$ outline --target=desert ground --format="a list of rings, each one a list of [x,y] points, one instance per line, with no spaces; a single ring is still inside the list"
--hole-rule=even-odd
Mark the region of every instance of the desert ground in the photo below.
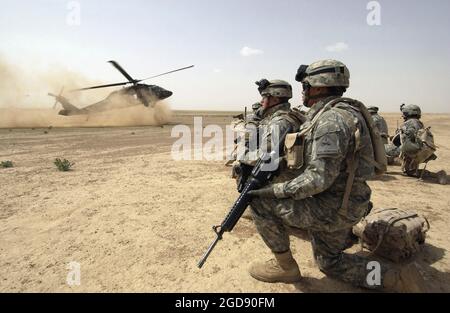
[[[219,224],[238,195],[229,167],[224,166],[224,161],[193,160],[175,161],[171,155],[171,147],[176,138],[171,138],[171,129],[178,124],[192,125],[194,115],[203,116],[203,125],[217,124],[223,127],[231,122],[231,113],[191,112],[176,112],[170,123],[164,126],[63,128],[57,127],[0,128],[0,161],[11,160],[15,167],[0,169],[0,292],[366,292],[325,276],[316,268],[308,238],[291,237],[292,248],[305,279],[299,284],[267,284],[252,279],[247,272],[248,264],[255,259],[268,258],[270,254],[249,219],[241,219],[233,232],[225,234],[202,269],[198,269],[196,264],[214,238],[211,226]],[[440,185],[431,180],[424,181],[402,176],[399,167],[391,165],[387,174],[372,182],[374,207],[395,207],[413,210],[427,217],[431,225],[423,250],[416,258],[430,290],[436,292],[450,292],[450,227],[450,185]],[[430,162],[428,169],[435,172],[442,169],[450,173],[450,115],[425,114],[423,119],[426,125],[431,125],[439,148],[437,161]],[[70,286],[66,281],[70,262],[80,263],[81,278],[80,285]],[[59,172],[52,162],[56,157],[65,158],[75,163],[71,171]],[[400,119],[399,113],[385,114],[392,133]],[[357,244],[348,251],[356,254],[360,249]]]

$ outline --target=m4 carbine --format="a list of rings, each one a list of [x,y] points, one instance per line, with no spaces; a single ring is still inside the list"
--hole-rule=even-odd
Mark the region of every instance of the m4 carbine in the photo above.
[[[222,239],[224,232],[231,232],[250,203],[253,198],[248,194],[249,191],[259,189],[271,180],[271,179],[278,170],[280,160],[279,155],[277,150],[272,152],[263,154],[254,167],[242,190],[240,195],[221,224],[222,225],[213,226],[213,229],[217,236],[204,255],[198,264],[198,267],[201,268],[214,248],[218,241]]]

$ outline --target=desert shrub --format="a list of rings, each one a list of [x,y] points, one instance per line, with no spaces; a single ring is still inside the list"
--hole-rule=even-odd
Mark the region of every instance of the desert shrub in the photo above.
[[[9,168],[13,167],[13,165],[12,161],[11,161],[7,160],[9,161],[4,161],[0,162],[0,166],[3,168]]]
[[[74,164],[75,163],[72,163],[66,159],[60,160],[62,159],[56,158],[54,162],[59,171],[69,171]]]

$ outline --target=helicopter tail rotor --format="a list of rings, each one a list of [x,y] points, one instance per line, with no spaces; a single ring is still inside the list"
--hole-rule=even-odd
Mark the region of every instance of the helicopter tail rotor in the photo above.
[[[51,96],[55,97],[55,102],[53,106],[53,110],[54,108],[55,110],[58,103],[58,97],[61,97],[64,90],[64,86],[63,86],[60,91],[59,94],[60,95],[51,94],[53,93],[48,93],[49,96]]]

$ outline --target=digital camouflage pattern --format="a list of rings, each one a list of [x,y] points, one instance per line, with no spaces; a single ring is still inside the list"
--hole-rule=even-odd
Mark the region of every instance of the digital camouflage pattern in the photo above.
[[[413,117],[420,118],[421,116],[421,110],[419,106],[411,104],[407,105],[402,105],[400,108],[401,111],[403,116],[406,118]]]
[[[393,160],[398,157],[400,156],[400,147],[399,147],[392,143],[387,143],[389,144],[385,144],[385,151],[389,161],[390,159],[392,164],[393,162]]]
[[[261,104],[260,102],[255,102],[252,106],[252,110],[255,112],[260,109],[262,105]]]
[[[384,118],[377,113],[372,113],[371,111],[371,115],[375,125],[378,129],[382,138],[383,145],[384,144],[388,144],[388,140],[389,136],[388,127],[386,122]]]
[[[303,82],[307,82],[313,87],[328,87],[339,86],[347,88],[349,87],[350,74],[348,69],[342,62],[334,60],[320,60],[322,61],[315,62],[308,66],[306,73],[307,75],[312,74],[317,71],[328,68],[335,68],[337,72],[333,73],[327,73],[312,75],[305,78]],[[343,74],[340,70],[340,68],[343,68]]]
[[[407,155],[411,155],[417,152],[421,148],[420,143],[416,141],[417,133],[420,129],[424,128],[423,123],[418,119],[414,118],[410,118],[403,123],[400,127],[400,137],[402,145],[401,152]]]
[[[374,168],[362,156],[374,157],[369,131],[363,116],[349,105],[341,102],[321,115],[317,123],[306,136],[304,146],[304,166],[298,170],[283,169],[272,185],[278,199],[268,198],[255,198],[251,204],[253,216],[257,229],[267,246],[275,253],[281,253],[289,250],[290,242],[286,226],[308,230],[310,234],[315,259],[322,272],[357,286],[363,286],[369,288],[379,288],[383,286],[368,286],[366,280],[368,272],[367,265],[370,260],[360,256],[343,253],[351,241],[351,230],[371,209],[371,190],[365,181],[374,175]],[[348,112],[354,120],[361,134],[361,147],[357,159],[356,174],[347,210],[341,209],[347,178],[347,161],[354,150],[355,143]],[[328,102],[337,97],[330,97],[315,104],[307,114],[310,121]],[[382,274],[387,271],[387,266],[381,265]],[[309,127],[307,122],[301,128]]]
[[[258,132],[260,141],[258,149],[249,152],[244,155],[241,162],[250,165],[254,165],[262,153],[272,151],[272,145],[278,146],[281,143],[279,152],[281,157],[284,152],[282,148],[287,133],[294,131],[295,125],[289,120],[286,117],[290,110],[290,105],[289,101],[284,103],[281,103],[261,112],[262,119],[258,123]]]
[[[391,143],[385,145],[386,154],[391,161],[395,158],[400,157],[402,164],[402,169],[404,173],[415,174],[416,170],[418,169],[418,165],[413,162],[415,155],[420,151],[421,147],[421,142],[417,142],[417,132],[425,127],[419,119],[415,118],[407,118],[405,122],[401,125],[397,131]]]
[[[415,118],[409,118],[401,125],[400,130],[400,138],[401,142],[400,151],[400,157],[402,161],[401,167],[403,172],[409,175],[416,175],[417,170],[419,165],[415,160],[415,155],[419,152],[422,147],[422,143],[417,141],[417,132],[425,127],[419,119]]]
[[[252,105],[252,114],[250,114],[247,118],[248,121],[258,122],[261,120],[262,112],[263,111],[261,103],[257,102]]]
[[[288,99],[292,98],[292,86],[287,82],[283,80],[270,80],[269,82],[270,84],[264,89],[260,92],[261,96],[271,96],[281,98],[288,98]]]
[[[226,163],[226,165],[232,165],[234,161],[237,163],[233,167],[232,173],[232,177],[235,178],[235,166],[239,166],[237,161],[238,157],[237,152],[238,145],[244,141],[243,145],[245,146],[244,154],[248,152],[250,148],[254,148],[249,143],[250,139],[256,141],[254,147],[255,150],[257,147],[257,139],[258,134],[257,129],[259,125],[262,115],[263,110],[260,103],[256,102],[257,103],[252,104],[252,113],[245,117],[243,113],[235,116],[231,123],[231,128],[237,137],[235,140],[235,149],[234,149],[230,159]]]

